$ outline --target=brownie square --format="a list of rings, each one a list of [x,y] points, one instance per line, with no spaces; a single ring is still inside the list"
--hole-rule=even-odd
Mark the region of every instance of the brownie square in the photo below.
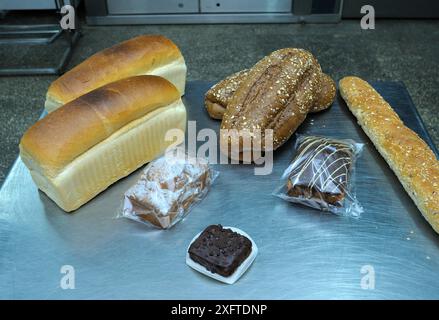
[[[306,199],[312,199],[337,206],[341,206],[346,193],[350,175],[351,168],[353,163],[354,151],[351,145],[338,140],[320,137],[307,137],[299,146],[297,154],[293,160],[287,183],[287,192],[289,196],[296,197],[302,197]]]
[[[226,277],[231,276],[241,264],[250,254],[252,250],[252,243],[248,238],[229,229],[225,229],[220,225],[210,225],[200,235],[190,246],[188,251],[191,259],[204,267],[211,272]]]

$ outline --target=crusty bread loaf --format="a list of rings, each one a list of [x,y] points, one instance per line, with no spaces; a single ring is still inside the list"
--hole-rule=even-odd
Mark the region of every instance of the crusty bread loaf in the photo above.
[[[365,81],[357,77],[345,77],[339,82],[340,91],[350,110],[356,117],[360,125],[394,172],[407,192],[416,204],[426,220],[430,223],[434,230],[439,233],[439,162],[431,149],[417,134],[407,127],[403,123],[387,102]]]
[[[322,73],[321,74],[319,85],[319,89],[316,93],[316,100],[314,104],[310,110],[311,113],[314,113],[322,111],[330,107],[334,101],[336,94],[336,86],[334,81],[328,74]]]
[[[167,131],[172,128],[185,129],[186,119],[186,111],[177,88],[165,79],[157,76],[136,76],[111,83],[88,93],[70,102],[46,116],[27,130],[21,140],[20,147],[20,156],[29,169],[37,186],[66,211],[71,211],[82,205],[116,181],[162,153],[171,142],[164,139]]]
[[[88,92],[111,82],[135,75],[157,75],[165,78],[175,85],[182,95],[184,94],[186,74],[186,67],[184,59],[178,47],[170,40],[163,36],[157,35],[142,35],[123,42],[112,47],[99,52],[93,55],[60,77],[51,84],[47,93],[45,107],[49,113],[64,104]]]
[[[205,95],[205,106],[211,118],[221,120],[226,110],[228,104],[233,95],[241,84],[247,77],[249,70],[245,69],[231,75],[217,83],[208,90]]]
[[[314,56],[306,50],[293,48],[286,48],[275,51],[261,60],[251,68],[247,76],[239,86],[229,102],[221,123],[220,149],[222,153],[226,154],[232,159],[242,159],[243,153],[249,154],[255,150],[270,151],[276,149],[289,139],[289,138],[303,121],[315,102],[320,83],[321,68]],[[265,133],[271,131],[273,137],[272,146],[265,146]],[[251,144],[245,146],[244,139],[238,136],[247,131],[251,136]],[[232,141],[240,141],[238,145]]]
[[[208,90],[205,95],[205,106],[211,118],[216,119],[222,119],[228,105],[234,94],[247,77],[251,69],[245,69],[231,75],[217,83]],[[328,108],[333,103],[336,92],[336,88],[334,80],[328,75],[320,71],[320,78],[318,88],[316,91],[316,98],[314,103],[308,112],[319,112]]]

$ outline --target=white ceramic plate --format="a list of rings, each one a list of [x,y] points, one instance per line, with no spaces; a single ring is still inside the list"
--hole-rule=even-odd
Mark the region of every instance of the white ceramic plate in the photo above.
[[[213,273],[201,265],[191,259],[188,252],[191,244],[199,237],[202,232],[198,233],[192,240],[189,245],[187,249],[186,258],[186,264],[195,270],[201,273],[214,279],[224,283],[231,284],[235,283],[246,271],[254,261],[258,253],[258,249],[255,243],[249,235],[243,231],[237,228],[224,226],[223,229],[229,229],[241,235],[247,237],[251,241],[252,245],[252,249],[249,255],[238,267],[234,272],[234,273],[227,277],[222,276],[216,273]]]

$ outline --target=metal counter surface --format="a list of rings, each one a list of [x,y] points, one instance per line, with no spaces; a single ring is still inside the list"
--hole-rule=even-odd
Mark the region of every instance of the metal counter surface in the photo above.
[[[336,216],[285,202],[271,194],[293,154],[294,137],[275,152],[273,174],[266,176],[254,176],[252,165],[215,165],[220,174],[208,196],[196,206],[184,221],[167,231],[156,230],[127,219],[115,219],[124,191],[137,180],[139,170],[118,182],[72,214],[66,214],[45,195],[37,190],[26,168],[18,158],[0,191],[0,298],[68,299],[73,298],[124,299],[374,299],[439,298],[439,237],[424,219],[397,179],[358,125],[339,96],[333,106],[327,111],[309,116],[297,132],[353,139],[366,144],[363,152],[356,165],[356,196],[366,210],[359,219]],[[259,253],[254,263],[239,281],[233,285],[221,284],[194,271],[185,264],[186,249],[193,236],[209,225],[218,223],[240,228],[249,234],[259,247]],[[434,148],[411,100],[403,84],[395,82],[373,82],[374,86],[395,109],[404,121]],[[184,100],[187,107],[189,120],[197,120],[197,128],[219,128],[219,122],[210,119],[203,107],[204,94],[212,82],[188,82]],[[72,265],[75,270],[75,290],[62,290],[60,285],[62,265]],[[361,286],[362,267],[375,272],[375,288],[367,290]]]

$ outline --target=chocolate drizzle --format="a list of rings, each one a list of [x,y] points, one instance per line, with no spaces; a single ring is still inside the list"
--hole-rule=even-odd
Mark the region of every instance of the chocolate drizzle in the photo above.
[[[353,146],[342,141],[321,137],[312,136],[304,138],[298,149],[298,152],[290,166],[290,170],[287,182],[287,192],[289,196],[296,197],[301,197],[318,201],[326,206],[326,204],[341,206],[346,194],[349,182],[351,169],[353,164],[354,154]]]

